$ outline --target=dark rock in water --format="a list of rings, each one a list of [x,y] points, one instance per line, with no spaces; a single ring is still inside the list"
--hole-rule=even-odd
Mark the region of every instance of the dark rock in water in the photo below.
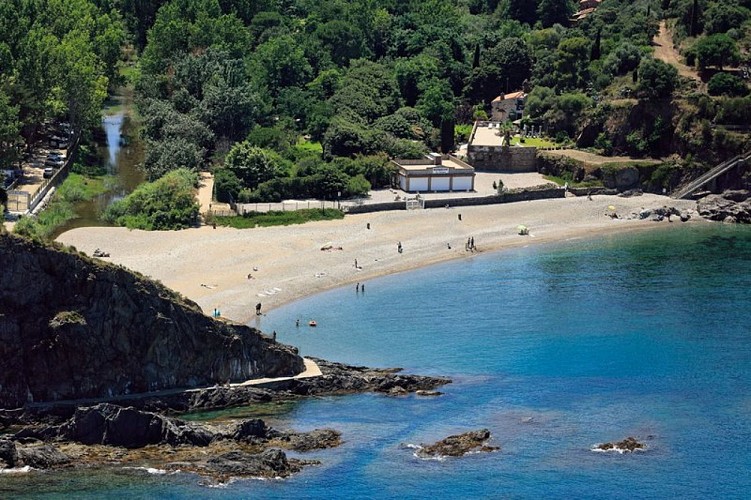
[[[485,443],[491,436],[489,429],[481,429],[483,430],[471,431],[463,434],[450,436],[431,445],[424,445],[417,451],[417,455],[423,457],[433,457],[448,456],[455,457],[462,456],[469,452],[474,451],[489,452],[499,450],[499,447],[487,446]]]
[[[12,468],[16,466],[18,459],[18,455],[16,445],[13,441],[7,440],[0,440],[0,467],[5,467]]]
[[[283,433],[273,441],[277,443],[281,443],[287,448],[300,452],[304,452],[319,449],[324,449],[336,447],[341,444],[341,434],[337,431],[329,429],[318,429],[313,431],[302,433]]]
[[[711,220],[738,223],[751,223],[751,199],[749,199],[749,191],[727,191],[721,195],[710,195],[700,199],[697,203],[698,212],[703,217]]]
[[[285,453],[277,449],[270,449],[258,454],[254,454],[238,451],[229,452],[208,460],[207,469],[215,473],[230,476],[243,476],[271,478],[276,477],[286,477],[301,470],[302,466],[300,462],[295,460],[288,460]]]
[[[418,390],[414,393],[419,396],[432,397],[439,396],[443,394],[443,393],[439,391],[425,390]]]
[[[52,445],[46,444],[41,446],[22,448],[18,449],[19,460],[22,464],[38,469],[47,469],[58,466],[67,464],[71,462],[70,457],[60,451]]]
[[[155,444],[207,446],[215,438],[214,434],[201,427],[176,419],[169,418],[156,414],[104,403],[91,407],[79,409],[68,422],[59,427],[59,438],[86,444],[99,444],[132,448],[140,448],[150,444]]]
[[[304,362],[291,347],[273,342],[254,329],[215,320],[205,315],[198,305],[157,283],[118,266],[90,258],[59,245],[46,246],[10,234],[0,234],[0,260],[3,264],[0,283],[0,408],[20,408],[28,403],[91,398],[112,398],[123,395],[168,389],[193,388],[260,377],[292,376],[304,371]]]
[[[645,444],[638,442],[634,437],[628,437],[620,442],[613,443],[607,442],[609,443],[600,444],[594,447],[594,450],[603,451],[616,451],[621,453],[628,452],[632,452],[636,450],[642,450],[646,448]]]
[[[239,441],[252,441],[256,439],[268,439],[269,429],[264,421],[260,419],[249,419],[237,424],[234,430],[229,436],[232,440]]]

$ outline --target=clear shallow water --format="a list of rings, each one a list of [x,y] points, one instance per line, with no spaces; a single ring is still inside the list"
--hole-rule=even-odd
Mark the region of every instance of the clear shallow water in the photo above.
[[[278,340],[299,346],[301,353],[354,364],[404,367],[410,372],[452,376],[442,398],[392,397],[368,395],[316,399],[288,405],[265,416],[272,426],[305,430],[328,426],[342,431],[345,443],[341,448],[305,455],[323,462],[286,481],[239,481],[221,489],[206,489],[193,475],[156,476],[136,471],[101,474],[57,474],[48,478],[35,474],[0,482],[0,495],[46,487],[50,496],[75,493],[77,497],[128,496],[259,498],[563,498],[718,498],[744,498],[751,487],[751,419],[751,317],[748,300],[751,281],[751,228],[726,226],[696,227],[676,225],[672,230],[564,243],[486,255],[367,282],[365,294],[356,294],[353,286],[321,294],[270,312],[262,321],[264,331],[277,330]],[[404,445],[433,442],[450,434],[488,427],[502,452],[442,461],[418,461]],[[619,455],[589,452],[593,444],[629,437],[636,436],[650,447],[645,453]],[[313,317],[319,328],[293,326],[298,317],[303,325]]]

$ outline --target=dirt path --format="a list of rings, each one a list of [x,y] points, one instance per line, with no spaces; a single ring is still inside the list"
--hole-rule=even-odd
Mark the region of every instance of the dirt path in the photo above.
[[[692,68],[682,63],[679,55],[672,42],[672,35],[663,19],[659,26],[659,32],[653,41],[654,51],[654,58],[672,65],[678,70],[679,75],[696,80],[701,83],[701,80],[696,71]]]

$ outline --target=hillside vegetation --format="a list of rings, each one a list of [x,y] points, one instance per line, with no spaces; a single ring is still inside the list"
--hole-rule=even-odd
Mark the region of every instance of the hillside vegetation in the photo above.
[[[745,68],[751,44],[750,0],[603,0],[592,13],[572,19],[578,6],[570,0],[177,0],[145,2],[130,0],[11,0],[0,7],[3,22],[14,26],[0,32],[0,63],[6,66],[0,87],[0,120],[8,121],[0,145],[8,145],[23,126],[56,115],[85,125],[91,107],[125,55],[139,62],[132,72],[147,150],[144,167],[151,181],[179,168],[215,170],[219,200],[268,201],[310,196],[331,199],[363,195],[371,187],[389,186],[393,172],[387,157],[418,157],[428,150],[449,151],[474,119],[488,116],[491,100],[501,93],[528,90],[523,123],[537,126],[557,141],[571,140],[601,153],[659,157],[672,157],[678,168],[700,169],[749,148],[747,128],[751,112]],[[680,76],[675,67],[652,56],[661,21],[671,29],[682,62],[697,69],[704,83]],[[82,88],[67,80],[80,73],[89,76]],[[46,73],[39,61],[49,61],[54,70]]]

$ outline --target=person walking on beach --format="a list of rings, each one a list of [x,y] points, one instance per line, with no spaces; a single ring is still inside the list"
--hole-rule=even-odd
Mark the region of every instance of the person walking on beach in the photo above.
[[[474,239],[474,237],[471,237],[470,240],[470,249],[474,251],[476,249]]]
[[[275,330],[272,333],[272,339],[275,344],[276,342],[276,340],[277,334]]]
[[[357,270],[359,268],[358,265],[357,259],[354,259],[354,266]]]
[[[256,313],[257,316],[262,314],[261,313],[262,304],[260,302],[258,303],[257,303],[255,307]]]
[[[402,253],[403,252],[403,248],[401,243],[399,240],[397,247],[398,253]]]
[[[359,281],[356,285],[356,293],[359,293],[360,289],[360,285]]]
[[[364,295],[365,286],[364,282],[361,286],[361,290]]]

